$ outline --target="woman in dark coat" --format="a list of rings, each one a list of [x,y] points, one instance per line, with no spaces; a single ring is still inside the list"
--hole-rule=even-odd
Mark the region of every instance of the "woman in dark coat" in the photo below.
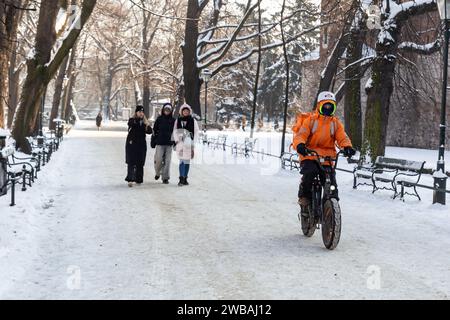
[[[126,162],[128,166],[128,173],[126,179],[130,188],[135,183],[139,185],[143,183],[144,167],[146,159],[147,149],[146,134],[152,134],[152,129],[144,113],[144,108],[141,106],[137,106],[135,116],[128,121],[128,134],[126,142]]]
[[[103,113],[99,112],[96,118],[96,125],[98,129],[98,131],[100,130],[103,118],[102,119],[102,114]]]

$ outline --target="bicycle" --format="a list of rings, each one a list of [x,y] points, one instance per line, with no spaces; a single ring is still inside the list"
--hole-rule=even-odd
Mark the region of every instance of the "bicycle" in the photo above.
[[[313,180],[312,191],[312,200],[307,212],[300,212],[299,219],[301,223],[303,234],[308,237],[312,237],[317,229],[322,229],[322,239],[326,248],[333,251],[337,246],[339,242],[341,233],[341,210],[339,205],[338,190],[334,178],[339,157],[344,151],[340,151],[335,158],[329,157],[323,157],[313,150],[308,150],[309,154],[317,157],[316,161],[322,174],[317,175]],[[324,165],[324,163],[330,163],[331,165]]]

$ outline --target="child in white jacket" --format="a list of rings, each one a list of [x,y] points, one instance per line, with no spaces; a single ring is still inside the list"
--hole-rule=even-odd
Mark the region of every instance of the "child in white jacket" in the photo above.
[[[190,162],[194,157],[195,142],[198,136],[199,128],[197,121],[192,117],[192,108],[187,104],[183,104],[180,109],[180,114],[174,125],[173,138],[176,144],[176,152],[180,161],[179,169],[180,173],[180,179],[179,186],[184,186],[189,185],[187,180],[190,167]]]

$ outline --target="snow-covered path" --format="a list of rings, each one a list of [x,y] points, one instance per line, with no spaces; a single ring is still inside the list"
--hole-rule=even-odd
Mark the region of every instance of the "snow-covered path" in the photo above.
[[[18,193],[18,206],[10,210],[6,198],[1,198],[0,205],[3,223],[0,227],[0,298],[79,299],[91,298],[194,299],[255,299],[392,298],[450,298],[450,214],[448,208],[430,206],[428,197],[421,203],[411,199],[405,203],[391,200],[386,193],[373,194],[363,190],[351,190],[351,174],[339,174],[343,223],[343,232],[339,247],[333,252],[324,250],[319,231],[311,240],[301,236],[297,215],[296,195],[299,176],[292,172],[279,172],[269,175],[264,162],[256,164],[229,161],[229,154],[198,149],[197,153],[203,162],[194,166],[190,175],[191,186],[180,188],[175,185],[177,163],[173,163],[171,185],[165,186],[153,180],[152,150],[148,153],[145,185],[129,189],[124,182],[124,131],[73,130],[33,188],[25,193]],[[228,164],[216,164],[225,159]]]

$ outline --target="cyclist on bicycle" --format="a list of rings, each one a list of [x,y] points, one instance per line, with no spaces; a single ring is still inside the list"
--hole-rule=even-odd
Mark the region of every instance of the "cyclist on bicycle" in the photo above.
[[[299,131],[295,134],[293,145],[299,154],[301,161],[301,169],[302,179],[298,191],[299,203],[302,208],[302,212],[306,212],[311,203],[312,195],[312,186],[314,178],[321,173],[320,169],[316,161],[317,156],[308,156],[308,150],[313,150],[323,157],[327,157],[336,158],[337,154],[336,149],[336,144],[340,149],[344,149],[344,155],[349,158],[355,154],[351,141],[345,131],[342,123],[335,115],[337,107],[335,95],[331,92],[321,92],[318,97],[316,111],[304,120]],[[333,165],[330,163],[323,163],[324,166]],[[332,183],[336,184],[334,175]]]

